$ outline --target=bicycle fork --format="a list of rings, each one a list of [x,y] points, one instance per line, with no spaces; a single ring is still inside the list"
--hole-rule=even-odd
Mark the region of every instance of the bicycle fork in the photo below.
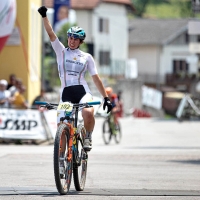
[[[73,157],[72,153],[73,141],[74,132],[72,124],[68,123],[67,124],[69,128],[69,139],[68,143],[69,141],[68,146],[67,156],[67,160],[69,163],[72,159],[72,155]]]

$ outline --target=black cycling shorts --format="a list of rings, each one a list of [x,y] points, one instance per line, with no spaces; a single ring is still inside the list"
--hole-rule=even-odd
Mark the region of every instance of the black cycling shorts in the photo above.
[[[62,96],[62,101],[65,102],[67,101],[73,103],[79,103],[82,98],[86,93],[85,89],[84,89],[83,85],[76,85],[72,86],[66,87],[63,89]]]

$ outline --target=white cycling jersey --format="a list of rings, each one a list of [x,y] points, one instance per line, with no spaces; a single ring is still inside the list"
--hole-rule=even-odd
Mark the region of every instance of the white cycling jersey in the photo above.
[[[79,49],[72,50],[69,48],[65,48],[63,44],[60,42],[58,38],[56,38],[56,40],[52,42],[51,43],[54,50],[56,54],[58,67],[59,74],[61,82],[61,86],[62,92],[65,87],[76,85],[83,85],[84,89],[85,89],[86,93],[91,93],[87,83],[85,79],[85,72],[88,70],[91,76],[97,74],[97,71],[93,57],[88,53],[83,52]]]

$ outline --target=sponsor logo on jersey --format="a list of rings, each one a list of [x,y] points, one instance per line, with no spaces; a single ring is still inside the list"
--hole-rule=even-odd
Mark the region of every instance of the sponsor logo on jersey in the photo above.
[[[71,60],[68,60],[67,58],[66,62],[72,63],[83,66],[84,64],[80,62]]]

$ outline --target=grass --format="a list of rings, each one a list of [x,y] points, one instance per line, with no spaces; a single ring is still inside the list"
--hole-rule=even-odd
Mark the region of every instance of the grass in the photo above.
[[[143,17],[148,18],[189,18],[193,17],[200,18],[200,13],[196,13],[195,16],[192,14],[191,10],[180,6],[181,2],[175,1],[172,0],[170,4],[163,3],[161,4],[149,4],[146,8],[146,10],[143,16]]]
[[[175,116],[169,115],[170,114],[165,114],[164,118],[167,120],[174,119],[175,119]]]
[[[171,6],[170,4],[161,4],[157,5],[150,5],[148,6],[144,15],[145,18],[180,18],[180,14],[175,6]]]

